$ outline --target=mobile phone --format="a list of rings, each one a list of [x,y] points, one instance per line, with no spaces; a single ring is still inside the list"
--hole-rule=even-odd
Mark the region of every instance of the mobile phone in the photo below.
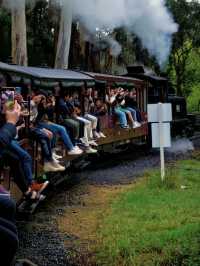
[[[13,87],[3,87],[1,88],[0,89],[0,111],[1,113],[5,113],[6,110],[11,110],[14,108],[15,100],[14,99],[15,95],[15,88]]]

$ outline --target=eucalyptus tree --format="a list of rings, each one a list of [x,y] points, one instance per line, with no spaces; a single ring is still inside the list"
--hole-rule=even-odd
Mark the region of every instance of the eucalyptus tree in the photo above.
[[[27,49],[27,44],[26,23],[26,7],[25,0],[16,0],[14,1],[10,1],[11,14],[12,18],[12,26],[11,30],[12,40],[12,59],[13,63],[26,66],[28,64]]]
[[[60,0],[60,19],[59,34],[58,38],[56,55],[55,64],[55,68],[62,68],[67,69],[69,64],[69,56],[71,39],[72,27],[72,0]]]

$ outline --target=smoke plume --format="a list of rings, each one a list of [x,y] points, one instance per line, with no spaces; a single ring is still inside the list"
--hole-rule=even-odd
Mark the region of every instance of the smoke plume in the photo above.
[[[140,39],[144,47],[147,48],[150,54],[156,57],[159,64],[162,65],[167,61],[171,48],[172,40],[172,34],[176,32],[178,28],[165,5],[165,0],[99,0],[84,0],[84,4],[81,0],[73,0],[73,16],[81,21],[90,33],[95,34],[96,28],[109,28],[111,31],[118,27],[125,27],[128,31],[137,35]]]
[[[73,17],[74,20],[78,19],[84,26],[88,30],[89,34],[96,35],[96,29],[108,29],[111,33],[115,28],[122,27],[126,28],[126,30],[135,34],[141,40],[144,47],[147,48],[150,54],[156,57],[158,63],[162,66],[167,60],[171,49],[172,41],[172,35],[177,31],[178,27],[174,21],[165,4],[165,0],[83,0],[51,0],[55,3],[66,7],[72,3]],[[120,46],[111,36],[105,36],[105,38],[112,51],[113,55],[117,55],[122,51]],[[10,8],[20,7],[24,2],[33,4],[38,0],[3,0],[6,5]],[[65,16],[69,15],[67,11]]]

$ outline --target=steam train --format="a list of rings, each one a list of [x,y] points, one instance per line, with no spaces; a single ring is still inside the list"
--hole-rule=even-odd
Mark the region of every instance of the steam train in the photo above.
[[[173,114],[172,131],[174,136],[180,134],[192,135],[194,128],[194,117],[187,114],[186,102],[184,98],[169,94],[168,79],[159,77],[154,74],[146,72],[144,68],[140,66],[131,66],[127,68],[127,74],[120,76],[96,73],[44,68],[30,67],[26,67],[14,65],[9,65],[4,63],[0,63],[0,83],[10,87],[21,87],[23,95],[27,100],[33,88],[39,88],[47,92],[50,92],[59,98],[60,91],[55,88],[60,88],[71,93],[75,91],[78,93],[80,102],[83,102],[84,93],[87,88],[92,88],[98,92],[102,99],[105,99],[108,87],[112,87],[131,88],[135,91],[137,106],[140,111],[143,122],[140,127],[123,129],[119,125],[116,117],[111,111],[100,117],[101,127],[103,132],[107,137],[98,140],[98,150],[112,153],[113,149],[121,145],[133,143],[148,143],[150,134],[147,115],[147,106],[149,103],[168,102],[172,104]],[[21,145],[28,149],[34,159],[34,173],[36,178],[42,175],[41,166],[41,160],[37,143],[30,142],[28,134],[28,129],[26,128],[24,137],[20,139]],[[10,178],[4,178],[9,175],[2,172],[2,182],[7,183],[7,186],[12,186],[15,195],[19,195],[19,192],[10,180]],[[65,162],[76,162],[76,158],[72,156],[65,156]],[[84,107],[81,103],[81,110],[84,114]],[[54,179],[55,183],[55,174],[48,177]],[[61,152],[63,149],[62,144],[59,143]],[[57,114],[55,114],[55,120],[57,120]],[[28,127],[28,121],[26,125]]]

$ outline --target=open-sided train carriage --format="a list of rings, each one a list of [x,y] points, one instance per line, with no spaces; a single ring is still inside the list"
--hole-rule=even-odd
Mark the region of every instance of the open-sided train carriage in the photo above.
[[[111,86],[117,87],[121,87],[125,89],[130,88],[134,88],[138,107],[140,109],[143,120],[141,127],[134,129],[129,129],[125,130],[120,128],[118,124],[117,117],[113,114],[108,114],[101,118],[101,122],[103,127],[103,130],[107,137],[107,138],[101,140],[99,144],[103,145],[108,144],[116,145],[123,144],[130,142],[138,142],[145,141],[148,134],[147,117],[147,92],[145,84],[142,80],[131,78],[121,76],[117,76],[105,74],[86,72],[82,72],[92,77],[95,81],[95,89],[100,90],[102,93],[103,97],[105,97],[108,88],[113,87]]]
[[[85,73],[74,71],[32,67],[25,67],[0,63],[1,86],[12,86],[21,88],[21,92],[26,99],[29,99],[32,89],[36,88],[36,87],[48,92],[49,91],[53,93],[58,99],[61,92],[60,89],[65,90],[72,94],[76,91],[78,93],[80,102],[82,103],[85,92],[88,87],[98,91],[104,101],[105,99],[107,90],[109,86],[128,88],[135,88],[135,92],[137,99],[138,107],[140,108],[143,119],[142,126],[134,129],[121,129],[118,124],[117,119],[113,114],[109,113],[106,114],[100,118],[103,132],[107,137],[103,139],[98,140],[98,150],[104,150],[112,152],[112,147],[132,142],[145,141],[148,135],[147,114],[146,115],[147,105],[147,91],[144,82],[140,80],[126,77],[107,75],[95,73]],[[42,176],[41,158],[38,144],[29,140],[28,130],[29,122],[29,116],[27,116],[26,129],[20,140],[21,144],[31,153],[34,164],[34,173],[36,177]],[[11,190],[17,199],[21,195],[15,185],[11,181]],[[63,163],[67,163],[76,159],[76,156],[66,156]],[[59,149],[61,153],[64,150],[61,143],[59,141]],[[84,111],[84,105],[81,104],[82,114]],[[55,112],[55,122],[59,114]],[[3,180],[8,183],[5,174]],[[85,154],[80,157],[86,156]],[[68,173],[64,173],[65,176]]]
[[[76,72],[72,71],[58,70],[54,70],[43,68],[37,68],[25,67],[0,63],[1,83],[1,87],[5,86],[12,87],[21,87],[21,92],[26,100],[27,100],[33,88],[38,88],[42,89],[46,91],[52,91],[61,83],[63,87],[67,89],[72,88],[79,88],[87,86],[94,85],[93,79],[83,74]],[[20,142],[23,147],[24,148],[29,151],[33,159],[33,170],[35,177],[42,176],[42,172],[41,159],[39,147],[36,142],[30,141],[29,136],[29,115],[25,117],[26,125],[25,133],[21,135]],[[10,183],[9,172],[6,168],[1,171],[2,182],[4,182],[6,188],[10,189],[13,195],[17,200],[21,198],[21,193],[13,182]],[[67,159],[73,159],[72,157]]]

